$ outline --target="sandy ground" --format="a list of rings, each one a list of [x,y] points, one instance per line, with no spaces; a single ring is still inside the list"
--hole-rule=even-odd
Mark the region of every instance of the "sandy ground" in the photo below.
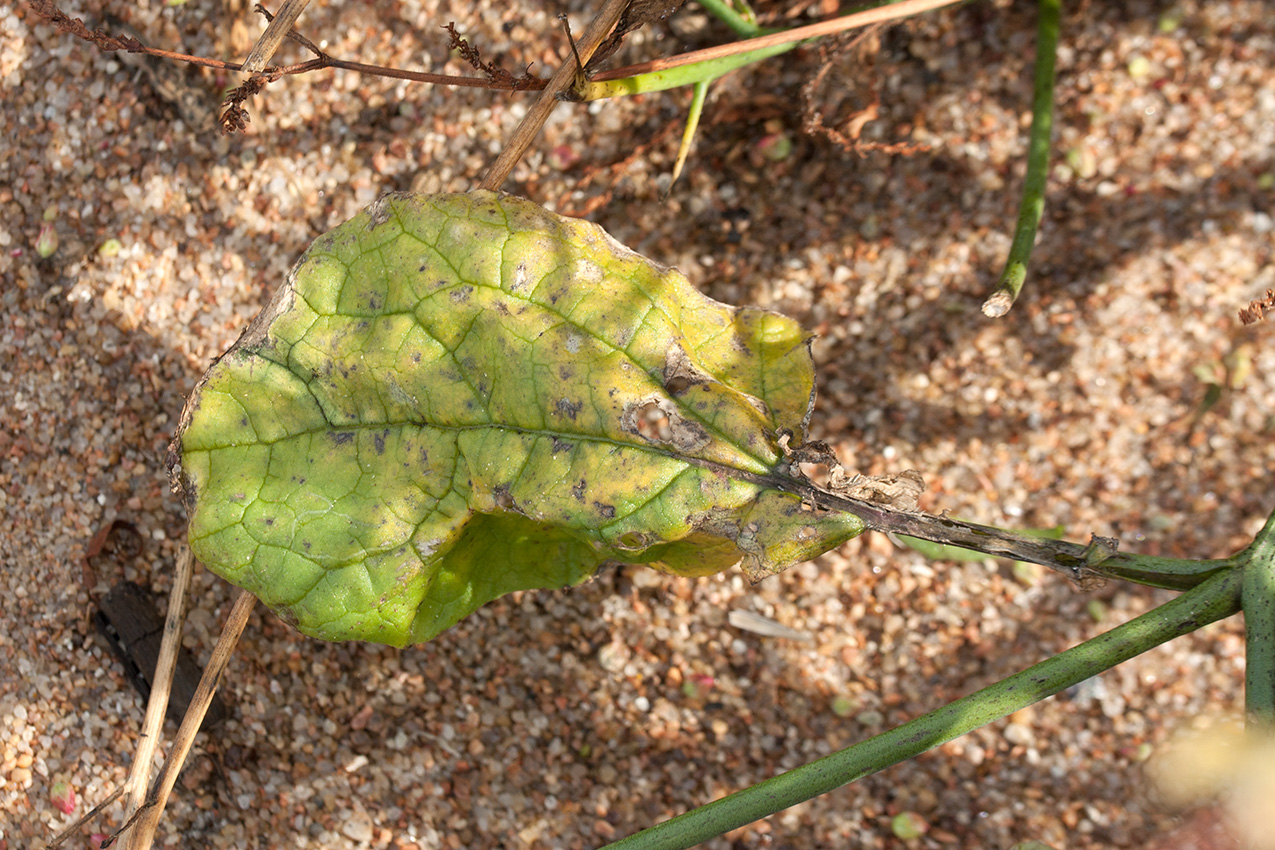
[[[929,486],[922,506],[983,522],[1117,536],[1126,549],[1188,557],[1225,556],[1245,544],[1275,504],[1275,358],[1269,323],[1241,330],[1235,311],[1273,285],[1271,205],[1275,168],[1275,24],[1264,2],[1086,3],[1067,9],[1060,52],[1057,145],[1045,222],[1027,291],[1008,318],[993,323],[978,312],[1007,250],[1024,158],[1035,15],[1030,3],[980,2],[930,16],[836,54],[808,105],[802,91],[826,60],[812,47],[717,83],[687,174],[664,199],[687,91],[558,110],[507,188],[562,212],[586,213],[626,243],[681,270],[714,298],[781,309],[815,331],[820,397],[812,428],[861,471],[923,470]],[[165,818],[166,847],[590,848],[902,722],[1147,610],[1170,595],[1115,583],[1089,590],[1002,562],[931,563],[875,534],[753,588],[736,572],[691,582],[636,569],[610,570],[576,591],[519,594],[491,605],[428,645],[403,651],[309,641],[258,606],[226,680],[232,718],[200,744]],[[527,96],[438,89],[329,72],[279,82],[254,101],[246,135],[220,137],[211,112],[224,77],[195,69],[170,79],[56,33],[20,3],[0,7],[0,510],[0,848],[35,847],[71,820],[50,799],[54,783],[68,783],[81,813],[124,779],[143,713],[138,697],[90,625],[91,600],[122,576],[166,593],[185,516],[168,489],[162,459],[185,395],[212,359],[232,342],[311,239],[388,190],[466,191],[522,115]],[[710,843],[715,848],[891,847],[890,816],[916,811],[931,827],[912,847],[1005,848],[1030,838],[1067,848],[1183,846],[1171,833],[1187,815],[1164,804],[1144,774],[1176,731],[1235,715],[1242,705],[1243,625],[1236,619],[1210,627],[921,758]],[[490,58],[545,74],[563,51],[553,4],[313,1],[301,29],[336,55],[405,67],[461,71],[438,27],[452,19]],[[242,2],[79,2],[66,10],[94,22],[111,13],[154,44],[217,57],[243,57],[261,27]],[[694,7],[636,39],[619,59],[639,59],[731,38]],[[80,563],[89,537],[113,516],[133,522],[145,540],[139,559],[102,562],[95,587],[83,586]],[[185,644],[202,660],[214,640],[233,588],[200,570]],[[801,128],[813,108],[832,124],[872,102],[881,102],[862,139],[912,150],[855,154]],[[729,626],[730,610],[755,611],[804,634],[805,640],[765,638]],[[119,825],[117,808],[68,846]],[[567,3],[578,32],[591,4]]]

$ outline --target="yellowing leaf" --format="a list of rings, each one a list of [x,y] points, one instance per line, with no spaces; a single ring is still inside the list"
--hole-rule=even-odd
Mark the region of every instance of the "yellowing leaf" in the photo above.
[[[809,511],[796,496],[768,487],[764,478],[782,469],[781,430],[801,441],[813,398],[813,370],[806,334],[788,318],[755,309],[728,307],[697,293],[682,275],[626,250],[595,225],[552,215],[527,201],[479,191],[468,195],[390,196],[314,242],[271,302],[197,386],[187,405],[169,463],[189,509],[191,548],[213,571],[249,590],[306,634],[330,640],[356,639],[398,645],[428,640],[484,603],[512,590],[575,585],[609,562],[640,563],[681,575],[706,575],[743,561],[752,576],[768,574],[832,548],[864,529],[854,515]]]

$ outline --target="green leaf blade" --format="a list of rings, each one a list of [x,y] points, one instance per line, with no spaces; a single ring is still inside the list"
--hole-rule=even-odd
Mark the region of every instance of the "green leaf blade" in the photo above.
[[[694,290],[682,275],[634,254],[589,223],[559,218],[523,200],[478,192],[467,195],[389,197],[314,242],[277,295],[191,395],[174,448],[175,477],[188,501],[192,550],[214,571],[254,593],[304,633],[331,640],[357,639],[397,645],[427,640],[486,602],[512,590],[576,585],[607,562],[640,563],[682,575],[706,575],[743,560],[751,576],[760,577],[829,549],[863,530],[855,517],[807,511],[796,496],[768,489],[757,480],[782,462],[781,430],[801,441],[813,398],[813,370],[806,333],[784,316],[718,304]]]

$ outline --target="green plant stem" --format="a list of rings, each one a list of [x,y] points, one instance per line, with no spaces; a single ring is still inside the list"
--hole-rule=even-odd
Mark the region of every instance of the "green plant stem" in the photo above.
[[[1026,175],[1017,223],[1008,258],[996,290],[983,305],[983,312],[990,317],[999,317],[1006,314],[1019,294],[1025,281],[1028,264],[1043,212],[1052,134],[1056,56],[1060,25],[1060,0],[1040,0],[1031,129]]]
[[[807,41],[875,24],[897,20],[958,3],[964,0],[897,0],[886,8],[871,8],[813,24],[688,53],[674,58],[656,60],[598,74],[563,97],[568,100],[588,100],[656,91],[713,79],[738,67],[786,52]],[[670,75],[676,69],[686,69],[682,74]]]
[[[746,52],[612,80],[594,80],[585,83],[577,94],[580,101],[589,101],[638,94],[656,92],[711,81],[741,67],[788,52],[799,46],[799,41],[763,47]]]
[[[742,38],[752,38],[767,32],[757,25],[755,20],[750,20],[738,12],[728,3],[723,0],[698,0],[700,6],[726,24],[734,33]]]
[[[1273,512],[1249,548],[1243,554],[1249,558],[1245,566],[1242,603],[1246,627],[1246,666],[1245,689],[1246,712],[1249,722],[1270,730],[1275,729],[1275,512]]]
[[[694,84],[693,95],[688,112],[687,120],[677,154],[673,170],[670,186],[677,181],[687,160],[708,94],[710,83],[706,81]]]
[[[607,846],[603,850],[682,850],[918,755],[1092,677],[1158,645],[1239,611],[1242,577],[1237,569],[1213,576],[1195,588],[1125,624],[919,718],[833,754],[706,805]]]

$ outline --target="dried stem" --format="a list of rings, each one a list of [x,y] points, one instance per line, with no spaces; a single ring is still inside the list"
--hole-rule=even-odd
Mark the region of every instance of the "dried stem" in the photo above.
[[[1267,288],[1264,298],[1251,301],[1249,305],[1239,311],[1239,318],[1243,325],[1253,324],[1263,320],[1267,312],[1275,312],[1275,289]]]
[[[256,43],[243,63],[241,70],[246,73],[258,73],[262,71],[289,33],[310,0],[285,0],[276,17],[269,18],[268,26]],[[257,8],[263,11],[262,7]]]
[[[81,828],[95,818],[111,804],[120,797],[124,789],[124,785],[117,788],[107,797],[67,827],[44,846],[44,850],[56,850]]]
[[[177,570],[168,605],[160,650],[139,742],[125,787],[126,795],[126,819],[138,810],[144,801],[150,778],[150,769],[159,740],[170,697],[172,681],[181,644],[181,633],[184,622],[186,598],[193,570],[193,556],[188,546],[182,544],[177,561]]]
[[[50,0],[31,0],[31,8],[61,31],[93,43],[106,52],[122,50],[227,71],[242,71],[245,67],[240,63],[197,56],[149,47],[132,37],[111,35],[100,29],[90,30],[81,19],[68,17]],[[502,90],[522,90],[519,86],[503,84],[484,77],[471,77],[418,72],[339,59],[320,52],[320,58],[290,65],[267,67],[262,73],[272,78],[302,74],[326,68],[332,68],[416,82]],[[524,88],[537,89],[542,87],[542,81],[532,79]],[[289,33],[289,38],[295,38],[297,33]]]
[[[483,189],[498,191],[542,127],[558,102],[558,94],[568,90],[583,71],[582,64],[588,62],[617,23],[630,0],[606,0],[603,7],[585,31],[578,43],[575,56],[563,62],[510,138],[480,184]]]
[[[222,121],[224,131],[242,130],[248,122],[242,103],[269,83],[281,78],[329,68],[414,82],[505,91],[564,90],[555,86],[553,78],[547,81],[529,77],[498,74],[476,77],[426,73],[339,59],[325,53],[290,29],[285,36],[301,43],[316,54],[316,59],[290,65],[265,67],[233,93]],[[902,0],[884,8],[872,9],[807,26],[707,49],[612,70],[590,77],[597,81],[621,80],[638,75],[744,54],[775,45],[789,45],[875,23],[898,19],[954,4],[961,0]],[[52,0],[30,0],[31,8],[62,31],[91,42],[106,51],[122,50],[228,71],[246,71],[246,64],[206,58],[145,46],[135,38],[110,35],[102,30],[90,30],[81,19],[68,17]],[[586,63],[598,48],[587,32],[580,44],[580,54]],[[606,17],[612,28],[628,4],[611,0],[611,7],[620,7],[621,12]],[[571,71],[570,65],[564,65],[560,72]],[[553,101],[542,101],[549,110]],[[489,178],[495,178],[494,166]],[[603,22],[601,14],[595,23]]]
[[[177,735],[153,790],[143,807],[128,820],[120,831],[103,845],[104,847],[132,827],[128,837],[128,850],[149,850],[164,808],[233,651],[256,601],[255,597],[246,591],[240,591],[202,677],[195,695],[183,719]]]
[[[728,57],[765,48],[789,44],[840,33],[874,24],[892,21],[955,4],[963,0],[904,0],[886,7],[871,9],[798,28],[690,52],[674,57],[659,59],[597,74],[591,78],[598,81],[606,81]]]

